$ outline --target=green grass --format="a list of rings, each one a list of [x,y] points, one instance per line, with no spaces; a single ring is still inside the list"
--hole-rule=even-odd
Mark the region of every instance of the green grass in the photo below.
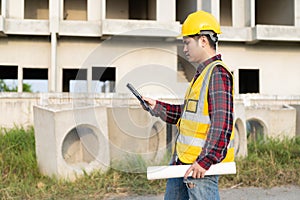
[[[104,174],[96,172],[78,179],[74,182],[68,182],[48,177],[42,176],[39,172],[36,161],[34,137],[34,132],[33,128],[26,130],[22,128],[16,128],[9,130],[1,129],[0,140],[0,199],[101,199],[112,194],[128,193],[141,194],[158,194],[164,192],[166,180],[147,181],[145,173],[127,173],[122,171],[111,169]],[[220,187],[250,186],[265,187],[270,187],[289,184],[300,185],[300,174],[299,170],[300,166],[300,138],[282,140],[270,139],[263,141],[253,142],[248,145],[248,157],[237,159],[237,175],[228,175],[220,177]],[[144,169],[147,164],[139,157],[135,162],[134,166],[139,165]],[[124,167],[134,165],[124,164]]]
[[[241,159],[237,159],[237,174],[235,175],[225,176],[221,178],[220,184],[224,187],[230,187],[236,185],[248,186],[265,187],[269,187],[292,184],[295,185],[300,185],[300,170],[300,137],[292,139],[285,139],[281,140],[277,139],[273,139],[261,140],[257,142],[252,142],[248,144],[248,157]]]

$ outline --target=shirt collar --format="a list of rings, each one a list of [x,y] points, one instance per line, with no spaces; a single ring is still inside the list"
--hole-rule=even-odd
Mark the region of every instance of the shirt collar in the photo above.
[[[197,69],[197,73],[199,73],[208,65],[213,62],[217,60],[222,60],[221,58],[221,54],[218,54],[206,60],[199,64],[198,68]]]

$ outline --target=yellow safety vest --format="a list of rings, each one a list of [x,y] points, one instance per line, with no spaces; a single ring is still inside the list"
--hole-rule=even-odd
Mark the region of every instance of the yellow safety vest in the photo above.
[[[217,65],[221,65],[231,74],[230,72],[222,61],[217,60],[211,63],[207,66],[205,68],[196,80],[192,80],[188,89],[185,96],[185,106],[183,110],[181,118],[177,124],[179,132],[176,144],[176,152],[179,159],[183,162],[189,164],[194,162],[200,154],[205,143],[208,131],[211,123],[209,115],[208,104],[208,90],[210,78],[213,70]],[[230,162],[234,161],[234,155],[233,140],[234,136],[233,131],[230,139],[230,143],[227,148],[227,154],[225,158],[222,162]]]

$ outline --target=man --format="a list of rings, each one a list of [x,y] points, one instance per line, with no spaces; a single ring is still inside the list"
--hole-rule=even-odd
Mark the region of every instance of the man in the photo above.
[[[218,176],[205,176],[206,171],[214,164],[221,162],[231,162],[234,158],[234,150],[230,142],[233,136],[232,132],[233,126],[233,78],[230,72],[221,60],[221,55],[216,54],[216,48],[218,40],[217,34],[221,33],[219,24],[211,14],[203,11],[198,11],[189,15],[183,24],[182,29],[182,34],[184,46],[183,50],[189,62],[191,62],[199,64],[195,75],[186,93],[184,105],[174,105],[144,97],[143,98],[155,112],[155,116],[159,117],[168,123],[177,124],[178,132],[178,136],[176,141],[174,155],[171,164],[176,165],[190,164],[191,166],[187,171],[183,178],[174,178],[168,180],[165,195],[165,199],[171,200],[180,199],[201,199],[205,200],[212,199],[219,199],[218,182]],[[192,177],[188,177],[190,173]]]

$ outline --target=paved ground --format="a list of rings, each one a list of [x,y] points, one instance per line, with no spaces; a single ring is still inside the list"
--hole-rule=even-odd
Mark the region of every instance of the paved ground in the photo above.
[[[299,200],[300,198],[300,187],[298,186],[286,186],[284,187],[275,187],[270,189],[254,188],[244,188],[228,189],[224,189],[220,190],[220,192],[221,200],[283,200],[281,199],[288,200]],[[109,198],[106,200],[163,200],[163,195],[160,195],[156,196],[118,196]]]

